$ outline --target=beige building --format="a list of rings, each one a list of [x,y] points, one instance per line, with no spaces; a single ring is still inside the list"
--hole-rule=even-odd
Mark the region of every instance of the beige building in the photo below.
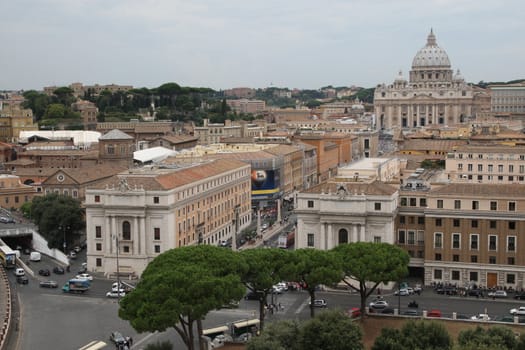
[[[32,110],[23,108],[20,100],[16,99],[8,100],[0,101],[0,141],[7,142],[11,142],[15,143],[19,141],[19,136],[22,131],[34,131],[38,130],[38,125],[33,122],[33,117]]]
[[[490,85],[489,88],[492,94],[491,105],[491,110],[494,114],[519,115],[525,115],[525,82],[503,85]]]
[[[525,288],[525,256],[517,253],[525,250],[525,241],[520,234],[525,228],[525,186],[514,184],[503,185],[481,184],[449,184],[429,192],[425,211],[425,226],[425,285],[433,282],[452,283],[464,288],[474,284],[481,286],[520,289]]]
[[[227,105],[234,111],[238,113],[256,114],[260,114],[266,110],[266,104],[264,100],[259,100],[237,99],[239,100],[226,100]]]
[[[491,107],[482,107],[482,103],[490,103],[489,93],[482,89],[476,88],[466,83],[459,70],[454,75],[447,52],[437,44],[436,37],[432,30],[427,38],[427,43],[414,57],[408,80],[400,73],[393,83],[388,85],[382,84],[376,87],[374,95],[374,108],[376,119],[376,125],[378,129],[412,128],[433,125],[446,125],[462,123]]]
[[[374,242],[395,243],[394,230],[398,204],[398,191],[395,187],[376,181],[367,183],[357,182],[350,178],[345,180],[330,181],[320,184],[298,194],[295,212],[297,216],[297,232],[295,244],[296,249],[309,247],[325,250],[330,249],[340,244],[363,241],[368,242]]]
[[[129,170],[91,188],[86,191],[86,206],[87,262],[89,271],[103,272],[107,276],[115,276],[117,271],[117,258],[119,262],[119,272],[124,275],[140,276],[149,262],[161,253],[182,246],[198,244],[217,244],[234,236],[235,232],[249,225],[251,221],[251,206],[250,165],[236,160],[221,159],[213,161],[176,168],[141,168]]]
[[[26,202],[31,202],[34,196],[38,195],[36,188],[32,186],[23,184],[18,176],[5,174],[0,174],[0,206],[4,208],[11,209],[13,208],[18,209]]]
[[[448,152],[445,165],[445,170],[452,182],[494,184],[525,184],[525,146],[483,145],[474,145],[470,144],[458,148],[454,151]]]
[[[80,101],[73,103],[72,106],[73,110],[77,111],[80,113],[83,125],[85,130],[96,130],[97,122],[98,109],[95,104],[89,101],[80,100]]]

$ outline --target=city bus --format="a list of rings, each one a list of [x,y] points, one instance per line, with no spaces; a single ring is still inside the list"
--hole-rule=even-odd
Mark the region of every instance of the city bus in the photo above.
[[[1,263],[6,269],[15,268],[16,264],[16,254],[9,246],[5,245],[0,245],[0,261]]]
[[[236,321],[232,326],[232,334],[237,337],[238,336],[245,333],[248,333],[255,336],[259,327],[260,321],[259,319],[249,319],[251,320]]]

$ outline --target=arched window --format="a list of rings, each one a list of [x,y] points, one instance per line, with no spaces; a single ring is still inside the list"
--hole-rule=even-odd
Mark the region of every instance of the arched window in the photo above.
[[[128,221],[124,221],[122,224],[122,234],[123,240],[131,240],[131,233],[130,224]]]
[[[348,243],[348,231],[345,229],[340,229],[338,234],[339,240],[338,244],[344,244]]]

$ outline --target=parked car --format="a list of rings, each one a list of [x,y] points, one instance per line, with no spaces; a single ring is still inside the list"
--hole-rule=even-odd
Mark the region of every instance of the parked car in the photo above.
[[[525,300],[525,292],[520,292],[522,293],[516,293],[514,297],[514,299],[521,300]]]
[[[116,345],[124,344],[126,341],[125,337],[119,332],[117,331],[115,331],[110,334],[110,341],[111,341]]]
[[[525,306],[519,306],[521,307],[511,309],[509,312],[510,314],[515,315],[525,315]]]
[[[12,217],[2,216],[0,218],[0,222],[3,223],[15,223],[15,221]]]
[[[111,298],[116,298],[121,297],[121,298],[125,296],[127,294],[123,291],[118,292],[116,291],[110,291],[106,293],[106,297]]]
[[[80,246],[76,246],[72,249],[77,253],[79,253],[81,251],[81,247]]]
[[[379,312],[382,314],[394,314],[395,312],[395,310],[393,308],[387,307],[383,309]]]
[[[17,283],[22,284],[28,284],[29,280],[27,277],[28,276],[23,275],[21,276],[17,276]]]
[[[38,272],[39,275],[44,276],[50,276],[50,272],[49,269],[40,269]]]
[[[63,268],[58,266],[53,268],[53,272],[56,274],[64,274],[65,272]]]
[[[490,321],[491,319],[488,314],[479,314],[471,317],[471,320],[475,320]]]
[[[483,292],[479,289],[470,289],[470,291],[469,289],[467,293],[468,295],[469,296],[477,296],[475,297],[483,296]]]
[[[488,296],[494,298],[507,298],[508,295],[507,295],[506,291],[502,290],[495,290],[497,291],[492,291],[488,293]]]
[[[419,312],[417,310],[413,309],[408,309],[401,312],[401,315],[410,316],[419,316]]]
[[[389,304],[384,300],[374,300],[376,301],[372,301],[369,305],[370,308],[376,310],[380,310],[385,308],[389,306]]]
[[[69,255],[70,259],[76,259],[77,256],[75,251],[71,251]]]
[[[75,276],[76,279],[80,279],[92,281],[93,279],[94,278],[90,275],[86,273],[83,273]]]
[[[427,312],[427,317],[436,318],[441,318],[442,316],[442,314],[440,310],[434,309]]]
[[[361,312],[360,308],[356,307],[353,307],[348,310],[347,315],[351,318],[357,318],[361,316]]]
[[[326,308],[327,306],[327,301],[324,299],[315,299],[313,304],[313,308],[314,307]],[[309,305],[312,306],[311,302],[310,301]]]
[[[250,292],[247,293],[245,297],[246,300],[258,300],[263,296],[259,293],[250,291]]]
[[[410,295],[410,293],[408,289],[409,288],[404,288],[402,289],[396,290],[394,293],[395,296],[406,296]]]
[[[56,288],[58,287],[58,283],[56,281],[48,280],[46,281],[41,281],[39,284],[40,287],[45,288]]]

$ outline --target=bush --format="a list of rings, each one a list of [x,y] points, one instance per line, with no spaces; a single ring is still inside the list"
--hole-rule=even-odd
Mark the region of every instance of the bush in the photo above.
[[[172,350],[173,348],[173,346],[171,342],[169,341],[165,341],[163,342],[159,342],[151,344],[149,344],[146,346],[145,346],[144,350]]]

